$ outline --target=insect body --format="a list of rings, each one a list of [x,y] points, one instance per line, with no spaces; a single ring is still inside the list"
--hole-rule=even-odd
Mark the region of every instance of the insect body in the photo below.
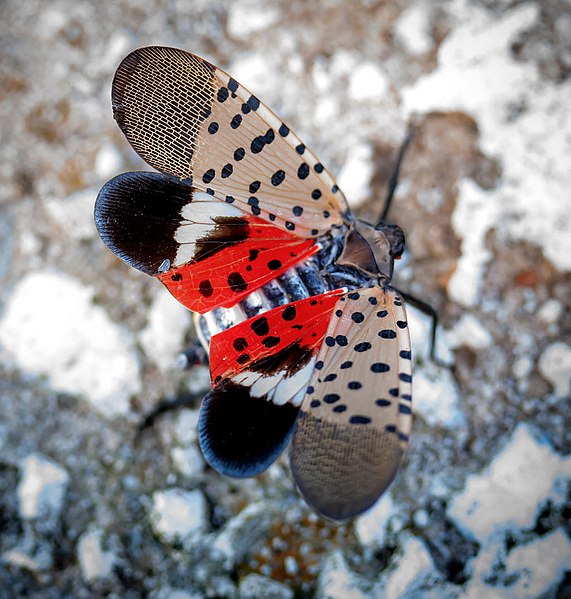
[[[212,389],[203,400],[199,424],[199,440],[206,459],[215,469],[231,477],[255,476],[273,463],[290,441],[289,458],[294,479],[307,503],[328,518],[342,520],[357,516],[372,505],[393,480],[408,441],[411,423],[411,351],[404,305],[398,293],[390,287],[393,265],[404,249],[404,233],[396,226],[381,222],[374,226],[352,217],[342,193],[327,170],[283,122],[229,75],[197,56],[173,48],[149,47],[136,50],[123,60],[113,81],[112,98],[115,119],[135,150],[157,171],[120,174],[105,185],[96,200],[95,219],[100,235],[112,251],[130,265],[161,280],[177,299],[196,313],[199,336],[210,357]]]

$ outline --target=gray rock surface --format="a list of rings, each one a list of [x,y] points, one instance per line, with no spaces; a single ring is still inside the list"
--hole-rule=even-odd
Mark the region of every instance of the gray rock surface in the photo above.
[[[63,0],[4,0],[0,10],[0,598],[116,598],[196,599],[200,597],[568,597],[571,593],[570,480],[571,224],[569,217],[571,178],[570,71],[571,4],[565,0],[543,2],[326,0],[322,2],[243,0],[120,1],[109,3]],[[356,523],[338,526],[318,518],[296,495],[283,458],[255,480],[229,480],[208,469],[197,452],[196,417],[198,405],[166,415],[140,436],[136,432],[143,415],[162,398],[207,391],[207,371],[181,372],[175,366],[176,352],[195,337],[191,321],[157,282],[125,266],[103,246],[92,221],[93,202],[102,183],[119,172],[147,168],[129,147],[112,118],[109,87],[117,64],[132,48],[152,44],[172,45],[197,53],[231,73],[280,115],[339,179],[355,212],[370,220],[377,215],[407,122],[414,116],[419,128],[406,159],[391,216],[406,232],[408,252],[397,266],[395,284],[432,304],[440,314],[439,354],[453,365],[446,370],[427,359],[428,323],[416,310],[409,310],[415,360],[415,417],[410,448],[401,472],[386,498]]]

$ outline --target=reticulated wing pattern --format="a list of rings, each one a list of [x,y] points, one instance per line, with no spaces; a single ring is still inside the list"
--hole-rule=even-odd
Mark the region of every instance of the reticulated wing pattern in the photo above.
[[[411,426],[411,350],[405,310],[400,296],[393,290],[375,286],[347,293],[337,302],[298,417],[290,448],[290,462],[294,479],[307,502],[328,517],[338,520],[354,517],[372,505],[394,478],[407,444]]]
[[[236,202],[242,209],[301,237],[315,237],[343,223],[343,216],[347,211],[346,201],[331,175],[288,127],[253,95],[223,71],[201,58],[178,49],[162,47],[146,47],[134,51],[123,60],[115,75],[112,91],[114,115],[120,127],[135,150],[151,165],[161,171],[172,174],[221,200],[230,203]]]

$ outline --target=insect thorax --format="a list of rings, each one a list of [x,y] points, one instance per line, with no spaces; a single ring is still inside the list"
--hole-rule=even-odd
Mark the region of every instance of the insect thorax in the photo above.
[[[355,220],[346,233],[341,254],[336,261],[336,265],[359,271],[388,284],[392,277],[394,259],[399,258],[404,249],[404,235],[399,226],[383,223],[374,226],[364,221]]]
[[[199,338],[207,351],[212,336],[250,318],[279,306],[343,287],[352,290],[378,283],[390,284],[394,259],[399,257],[404,248],[404,235],[396,225],[381,224],[376,226],[356,219],[349,225],[321,237],[318,242],[320,250],[316,255],[302,261],[250,294],[244,299],[230,308],[217,308],[202,315],[196,315],[196,324]]]

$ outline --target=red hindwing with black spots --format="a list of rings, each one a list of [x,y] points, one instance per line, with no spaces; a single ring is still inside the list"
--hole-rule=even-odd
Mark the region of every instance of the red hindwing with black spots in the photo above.
[[[402,298],[389,286],[393,260],[403,252],[404,236],[395,225],[369,225],[350,216],[345,198],[331,175],[285,123],[231,76],[198,56],[174,48],[152,47],[137,49],[122,61],[113,80],[112,99],[115,120],[136,152],[158,172],[123,173],[107,183],[98,195],[94,219],[104,243],[127,264],[158,278],[183,305],[202,315],[198,321],[202,344],[209,352],[213,388],[203,400],[199,424],[199,443],[208,462],[222,474],[239,477],[254,476],[269,467],[291,441],[290,460],[292,475],[306,501],[322,514],[337,521],[355,517],[371,506],[392,481],[406,447],[411,423],[411,349]]]
[[[306,351],[310,354],[316,354],[322,344],[330,319],[331,313],[338,299],[344,292],[341,288],[324,294],[289,303],[237,324],[231,328],[214,336],[211,341],[210,350],[210,365],[212,381],[216,385],[222,380],[252,367],[270,355],[275,356],[284,353],[288,359],[290,368],[295,369],[301,365],[300,353]],[[284,365],[280,363],[277,371],[286,371]]]
[[[223,245],[223,251],[216,251],[216,247],[202,258],[171,269],[158,277],[175,297],[184,305],[195,312],[203,313],[217,307],[231,307],[243,299],[254,290],[280,275],[290,267],[316,253],[319,248],[313,241],[295,238],[276,227],[269,226],[258,218],[247,216],[243,218],[245,233],[245,239],[232,245],[228,243]]]

